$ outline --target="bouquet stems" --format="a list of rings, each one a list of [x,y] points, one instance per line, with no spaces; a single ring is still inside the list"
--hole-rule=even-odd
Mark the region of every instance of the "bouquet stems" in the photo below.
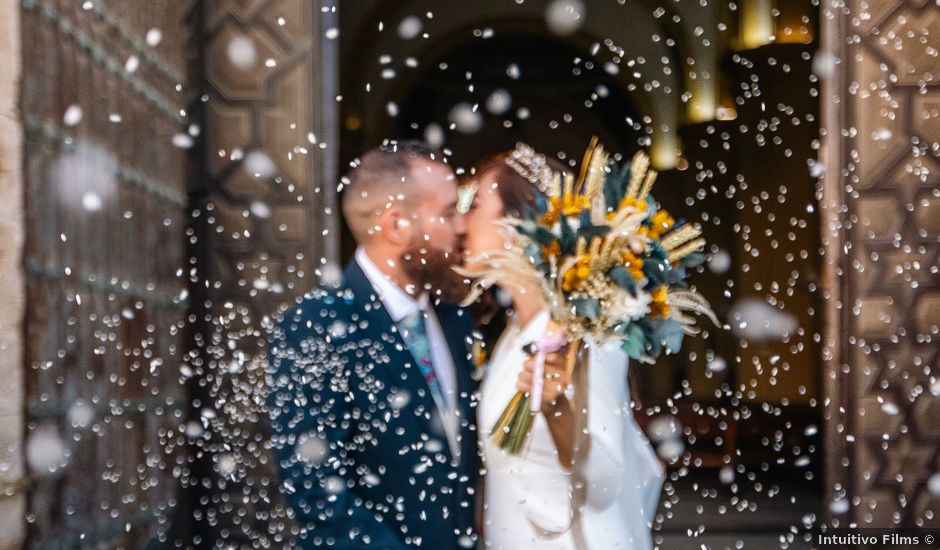
[[[531,412],[530,399],[534,398],[541,399],[541,396],[531,396],[527,393],[517,391],[491,429],[491,440],[500,448],[505,450],[512,455],[518,455],[523,447],[530,431],[536,414]],[[578,360],[581,344],[580,339],[568,344],[566,359],[566,370],[570,380]]]

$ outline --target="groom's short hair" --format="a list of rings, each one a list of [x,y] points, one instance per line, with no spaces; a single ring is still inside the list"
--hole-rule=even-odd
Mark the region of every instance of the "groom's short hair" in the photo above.
[[[351,163],[352,168],[344,180],[344,189],[341,200],[342,209],[345,220],[357,242],[361,242],[368,236],[374,214],[387,203],[390,196],[400,194],[407,185],[414,162],[421,160],[446,164],[446,160],[441,152],[424,142],[416,140],[388,141],[369,150]]]

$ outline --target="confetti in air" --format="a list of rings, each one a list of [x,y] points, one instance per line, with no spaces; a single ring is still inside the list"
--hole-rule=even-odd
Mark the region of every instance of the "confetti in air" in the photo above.
[[[934,534],[940,510],[938,316],[940,309],[940,103],[937,2],[524,0],[354,2],[25,0],[0,4],[0,191],[1,280],[0,541],[12,548],[541,548],[811,548],[819,534],[845,528]],[[620,370],[590,369],[610,341],[575,350],[588,382],[557,366],[553,340],[526,323],[546,312],[610,321]],[[507,219],[531,237],[518,255],[485,257],[514,271],[463,310],[456,307],[474,282],[451,268],[472,265],[481,250],[506,251]],[[532,286],[514,287],[531,268],[568,301],[546,299],[529,311]],[[493,425],[516,434],[531,421],[512,458],[485,447]],[[530,401],[509,424],[496,422],[518,391]],[[706,299],[718,322],[687,323]],[[583,154],[592,135],[605,144],[604,156]],[[365,249],[378,250],[374,273],[359,264]],[[373,147],[406,152],[410,157],[367,157]],[[632,524],[631,536],[601,540]],[[674,322],[691,330],[681,346]]]

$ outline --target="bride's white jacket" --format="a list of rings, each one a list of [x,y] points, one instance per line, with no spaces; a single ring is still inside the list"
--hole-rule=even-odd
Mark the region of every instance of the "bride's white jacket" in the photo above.
[[[554,443],[543,415],[538,415],[525,449],[516,457],[498,449],[489,438],[489,431],[516,390],[516,382],[526,358],[523,346],[540,338],[547,328],[548,314],[542,313],[531,320],[526,327],[510,326],[497,345],[489,363],[478,406],[480,434],[486,472],[486,523],[484,529],[488,548],[517,550],[523,548],[582,549],[647,549],[651,547],[650,531],[662,484],[662,470],[649,443],[636,424],[631,411],[627,377],[628,359],[616,343],[600,345],[589,343],[588,427],[591,442],[588,450],[580,453],[572,472],[568,472],[559,464]]]

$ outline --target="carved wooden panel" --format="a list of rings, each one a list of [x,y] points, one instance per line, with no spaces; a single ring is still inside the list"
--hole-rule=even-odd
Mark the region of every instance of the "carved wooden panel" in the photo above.
[[[202,4],[201,44],[204,85],[204,175],[193,205],[196,233],[193,250],[198,283],[193,295],[201,323],[196,332],[200,358],[194,369],[199,381],[194,403],[202,409],[202,422],[209,428],[198,441],[206,488],[198,529],[214,539],[281,547],[289,537],[289,526],[267,450],[267,414],[264,409],[264,320],[282,305],[313,289],[324,272],[334,272],[338,237],[336,200],[338,143],[335,137],[336,69],[331,62],[336,14],[333,3],[298,0],[209,0]]]
[[[828,167],[822,190],[824,247],[826,251],[828,315],[825,344],[827,403],[828,498],[835,523],[883,526],[940,526],[940,497],[928,490],[926,481],[940,468],[940,429],[937,421],[940,405],[938,326],[940,322],[940,231],[936,216],[940,202],[940,91],[935,84],[940,68],[934,37],[940,34],[940,11],[932,2],[916,1],[826,2],[823,9],[824,52],[817,60],[817,69],[824,78],[822,104],[826,143],[823,159]]]
[[[180,267],[185,265],[187,151],[173,144],[188,122],[182,111],[188,100],[185,78],[189,30],[187,19],[189,2],[165,3],[156,11],[150,3],[136,0],[81,2],[58,0],[25,0],[21,2],[23,77],[19,97],[24,126],[26,246],[23,259],[27,280],[25,368],[27,391],[25,455],[30,468],[22,486],[30,498],[26,517],[31,547],[138,547],[165,531],[178,501],[173,469],[184,456],[179,430],[188,398],[178,381],[188,303]]]

